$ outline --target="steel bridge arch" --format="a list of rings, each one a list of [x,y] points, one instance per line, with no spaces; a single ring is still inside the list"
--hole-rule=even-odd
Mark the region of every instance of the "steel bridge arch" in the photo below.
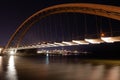
[[[107,5],[96,4],[88,3],[68,3],[66,4],[62,4],[56,5],[49,7],[43,9],[35,13],[26,19],[17,29],[12,35],[8,41],[8,42],[5,47],[5,49],[9,48],[14,42],[17,43],[13,46],[16,47],[18,47],[21,41],[26,33],[30,28],[31,27],[41,19],[49,15],[54,14],[61,13],[72,12],[89,14],[101,16],[111,18],[116,20],[120,20],[120,7]]]

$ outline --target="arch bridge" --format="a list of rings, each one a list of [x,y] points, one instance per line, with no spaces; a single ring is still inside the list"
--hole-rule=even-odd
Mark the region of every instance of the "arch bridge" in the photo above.
[[[21,45],[23,40],[26,35],[35,24],[47,17],[51,15],[53,15],[63,13],[77,13],[88,14],[93,15],[100,16],[108,18],[114,19],[118,21],[120,20],[120,7],[107,5],[98,4],[86,3],[68,3],[66,4],[61,4],[53,6],[46,8],[43,9],[35,13],[26,19],[17,29],[13,34],[9,40],[3,52],[4,52],[9,49],[26,49],[35,48],[52,47],[66,46],[79,45],[83,45],[94,44],[107,43],[111,43],[118,42],[120,41],[120,37],[119,34],[116,36],[105,36],[104,34],[100,33],[98,34],[100,35],[99,38],[87,38],[85,35],[84,39],[80,40],[82,39],[72,39],[69,41],[64,41],[66,40],[59,42],[55,42],[57,41],[50,43],[52,42],[39,42],[36,44],[35,44],[24,46]]]

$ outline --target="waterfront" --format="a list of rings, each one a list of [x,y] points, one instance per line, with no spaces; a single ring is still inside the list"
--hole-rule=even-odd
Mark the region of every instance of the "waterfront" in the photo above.
[[[120,80],[120,70],[119,61],[118,59],[117,63],[113,64],[114,62],[107,64],[105,64],[109,61],[110,62],[112,62],[108,60],[107,62],[94,60],[94,62],[89,60],[84,62],[84,61],[78,58],[58,57],[28,57],[10,56],[11,57],[5,56],[0,56],[0,80]],[[96,61],[98,62],[95,62]]]

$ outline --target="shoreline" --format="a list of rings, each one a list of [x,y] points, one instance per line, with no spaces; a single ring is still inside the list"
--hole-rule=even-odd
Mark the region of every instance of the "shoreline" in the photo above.
[[[8,56],[12,56],[25,57],[39,57],[44,58],[49,57],[50,59],[57,58],[63,59],[61,58],[66,59],[77,59],[84,63],[98,64],[103,65],[113,65],[111,66],[118,65],[119,67],[120,63],[120,59],[114,59],[100,58],[87,58],[89,57],[85,58],[87,57],[73,56],[52,56],[38,55],[0,55],[0,57]]]

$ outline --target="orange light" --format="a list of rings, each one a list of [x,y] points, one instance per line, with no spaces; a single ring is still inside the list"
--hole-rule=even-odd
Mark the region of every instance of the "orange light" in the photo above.
[[[103,33],[101,33],[101,37],[104,37],[106,35]]]

